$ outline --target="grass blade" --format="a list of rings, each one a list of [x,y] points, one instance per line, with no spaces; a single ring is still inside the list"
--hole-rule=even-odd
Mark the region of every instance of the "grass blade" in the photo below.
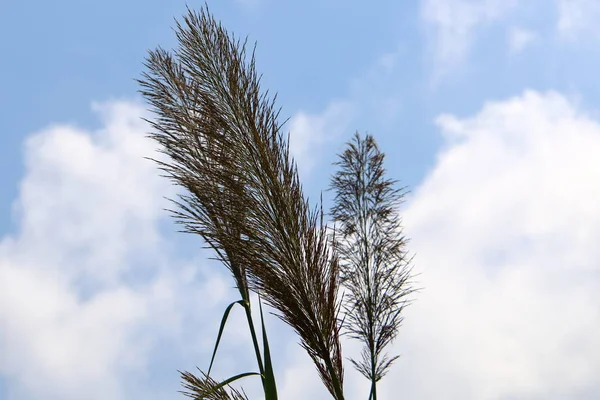
[[[259,376],[262,374],[255,372],[245,372],[247,373],[242,373],[229,378],[216,385],[211,393],[207,393],[206,395],[210,395],[210,394],[215,392],[225,386],[235,381],[248,376]]]
[[[216,354],[222,335],[228,317],[231,310],[235,304],[239,304],[243,306],[244,302],[243,300],[239,300],[230,304],[229,304],[225,311],[221,321],[219,330],[215,346],[213,352],[209,368],[207,373],[207,377],[209,375],[213,365]]]
[[[264,362],[264,372],[265,394],[265,400],[277,400],[277,394],[276,383],[273,370],[269,346],[267,336],[264,320],[264,317],[262,308],[262,304],[259,296],[259,305],[261,320],[262,332],[263,340]]]

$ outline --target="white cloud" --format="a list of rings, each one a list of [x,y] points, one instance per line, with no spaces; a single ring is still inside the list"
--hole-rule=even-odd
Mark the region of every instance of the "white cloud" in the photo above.
[[[409,309],[397,345],[403,356],[382,385],[409,398],[482,400],[491,399],[586,399],[600,396],[597,372],[600,368],[600,251],[597,241],[600,236],[600,158],[600,122],[585,115],[560,94],[527,91],[521,96],[500,102],[489,103],[475,116],[466,119],[444,114],[437,121],[446,138],[446,146],[439,154],[434,168],[415,191],[404,212],[407,234],[412,237],[411,249],[417,253],[416,264],[424,290]]]
[[[557,28],[560,34],[564,37],[572,39],[584,35],[591,34],[594,36],[600,36],[600,29],[597,22],[600,18],[600,2],[593,0],[557,0],[558,14]]]
[[[0,241],[0,373],[5,376],[13,399],[119,399],[132,397],[125,394],[127,382],[146,373],[156,340],[173,340],[173,351],[184,345],[181,340],[187,329],[195,329],[194,337],[204,329],[195,314],[204,311],[203,317],[214,318],[214,307],[222,301],[227,289],[219,277],[204,273],[205,283],[198,284],[195,269],[175,258],[168,259],[169,249],[158,229],[159,220],[165,216],[163,196],[174,193],[168,181],[159,177],[155,164],[142,157],[155,155],[153,143],[145,137],[147,126],[139,119],[144,113],[140,106],[123,101],[94,106],[101,117],[102,128],[93,132],[66,125],[49,127],[31,136],[25,145],[26,171],[16,205],[19,230],[14,236],[4,236]],[[200,347],[192,342],[188,353],[197,355]],[[135,394],[150,395],[139,386]],[[208,290],[211,300],[204,299]],[[173,382],[173,393],[179,382]],[[182,325],[184,318],[189,328]]]
[[[285,352],[286,356],[285,365],[281,366],[281,373],[277,374],[278,389],[279,397],[291,400],[318,399],[328,400],[332,397],[321,382],[313,363],[305,351],[292,340],[289,340]],[[346,361],[344,373],[344,392],[347,400],[362,400],[368,397],[370,382],[354,370],[350,362]],[[362,348],[362,344],[357,341],[346,336],[342,336],[341,340],[344,359],[352,358],[359,359]],[[383,393],[380,398],[395,398],[394,396]]]
[[[336,140],[341,136],[347,134],[349,127],[349,123],[353,116],[353,104],[347,101],[334,101],[328,105],[326,109],[320,114],[309,114],[303,111],[299,111],[291,118],[287,127],[290,133],[290,152],[298,164],[299,171],[302,176],[306,176],[313,168],[316,165],[319,158],[319,149],[328,143]]]
[[[27,176],[22,182],[19,202],[21,233],[20,241],[27,244],[36,243],[36,252],[31,256],[62,269],[63,255],[68,254],[70,260],[80,254],[93,261],[92,264],[83,263],[92,278],[109,284],[132,266],[127,259],[130,254],[155,248],[159,236],[154,224],[162,213],[161,208],[164,204],[162,196],[173,192],[166,181],[157,179],[155,166],[142,157],[154,154],[154,145],[143,136],[147,126],[140,120],[141,110],[126,102],[94,107],[105,122],[105,127],[96,132],[89,133],[70,126],[54,126],[30,137],[26,144],[26,160]],[[103,248],[110,248],[110,253]]]
[[[518,53],[522,52],[525,48],[531,45],[535,42],[537,38],[537,34],[533,31],[518,27],[512,27],[508,32],[508,41],[509,49],[511,53]]]
[[[406,205],[405,222],[424,290],[409,309],[396,346],[402,357],[381,384],[381,397],[467,399],[527,398],[532,399],[592,398],[600,392],[595,373],[600,367],[600,296],[597,290],[600,280],[600,213],[598,209],[600,172],[600,123],[580,112],[574,104],[559,94],[527,92],[520,97],[488,104],[471,119],[445,115],[437,119],[446,141],[434,167]],[[207,272],[200,281],[190,262],[173,258],[158,225],[164,216],[162,196],[173,192],[167,181],[158,177],[154,165],[141,157],[152,154],[153,144],[143,137],[147,127],[137,119],[144,111],[129,103],[114,103],[97,107],[102,117],[103,128],[92,132],[70,126],[54,126],[33,135],[26,144],[27,167],[18,202],[20,231],[0,240],[0,374],[6,377],[14,399],[121,399],[140,394],[148,398],[160,398],[144,388],[147,371],[156,356],[156,341],[167,340],[170,352],[181,353],[177,368],[188,369],[205,365],[222,310],[229,283]],[[308,358],[291,339],[284,362],[276,364],[281,392],[292,398],[328,398]],[[246,347],[247,336],[234,326],[228,328],[217,368],[222,372],[238,372],[239,350]],[[331,107],[324,115],[299,118],[297,124],[309,133],[328,131],[326,121],[337,121],[345,108]],[[364,398],[368,386],[347,367],[346,388],[350,399]],[[295,151],[310,157],[310,146],[297,144]],[[180,389],[176,380],[167,393]],[[345,356],[357,349],[345,347]],[[270,331],[273,339],[281,332]],[[138,381],[134,389],[126,385]]]
[[[390,126],[400,115],[401,99],[392,80],[398,69],[398,61],[401,55],[402,49],[397,49],[380,55],[362,75],[352,80],[350,88],[350,95],[344,99],[331,101],[321,112],[310,114],[302,110],[295,113],[286,126],[290,133],[290,152],[298,164],[301,177],[307,177],[319,162],[324,148],[331,144],[348,140],[357,128],[350,124],[362,118],[372,119],[386,126]]]
[[[483,0],[479,1],[469,0],[421,0],[421,16],[425,24],[426,29],[429,34],[432,47],[437,79],[460,65],[466,58],[472,45],[475,41],[479,29],[493,22],[501,19],[519,3],[515,0]]]
[[[194,370],[195,366],[206,367],[225,302],[236,300],[235,295],[220,275],[199,271],[197,260],[182,260],[172,254],[177,247],[164,236],[158,226],[166,217],[164,196],[172,197],[175,191],[167,180],[160,177],[155,164],[143,157],[156,156],[154,143],[145,137],[149,127],[139,118],[146,115],[141,106],[127,102],[112,102],[93,106],[101,121],[101,128],[92,131],[64,124],[49,127],[29,136],[25,146],[26,170],[15,206],[18,231],[0,238],[0,355],[0,374],[8,385],[10,399],[122,399],[138,396],[153,399],[180,389],[175,369]],[[333,103],[320,115],[297,114],[292,120],[292,150],[299,160],[301,168],[310,168],[315,162],[313,147],[339,137],[350,117],[352,106],[346,102]],[[214,372],[221,377],[255,368],[251,353],[239,359],[246,352],[249,338],[240,315],[234,311],[226,329]],[[288,357],[279,366],[282,393],[302,396],[297,379],[300,373],[305,374],[305,382],[318,387],[319,378],[308,358],[287,333],[278,329],[270,335],[285,334],[275,340],[290,348]],[[150,371],[165,353],[183,354],[171,361],[177,365],[167,372],[175,377],[167,386],[145,388]],[[261,393],[258,382],[247,380],[243,384],[249,395]],[[159,343],[169,345],[168,350],[156,348]],[[326,393],[323,387],[313,393]]]

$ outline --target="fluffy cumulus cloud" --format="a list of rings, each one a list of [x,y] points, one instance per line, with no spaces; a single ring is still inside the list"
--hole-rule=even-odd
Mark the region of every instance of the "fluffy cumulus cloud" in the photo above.
[[[600,368],[600,257],[598,242],[600,235],[600,158],[600,122],[579,110],[575,104],[559,94],[528,91],[515,98],[486,104],[478,114],[466,119],[444,114],[436,120],[447,141],[433,169],[415,191],[405,210],[405,221],[420,273],[419,282],[424,289],[407,313],[406,322],[397,345],[404,356],[384,384],[388,391],[399,391],[407,398],[452,399],[592,399],[600,396],[597,372]]]
[[[515,98],[486,104],[481,111],[472,117],[440,116],[437,121],[446,141],[432,170],[416,189],[403,210],[422,291],[408,311],[395,349],[403,356],[381,384],[381,398],[470,399],[591,399],[600,396],[596,373],[600,368],[600,291],[600,246],[600,212],[597,206],[600,196],[600,122],[579,110],[576,104],[558,93],[527,92]],[[8,384],[8,399],[122,399],[140,396],[151,399],[174,395],[179,388],[174,368],[191,370],[209,357],[214,333],[226,300],[233,300],[229,282],[197,266],[205,261],[183,260],[174,255],[174,246],[161,228],[163,197],[174,192],[157,174],[154,164],[142,158],[153,154],[154,145],[143,137],[148,127],[138,119],[144,112],[134,104],[119,102],[97,106],[103,126],[95,132],[59,124],[32,135],[25,146],[26,168],[15,210],[20,229],[0,240],[0,373]],[[291,399],[328,398],[309,360],[280,322],[269,323],[281,393]],[[219,376],[251,369],[251,356],[239,358],[249,339],[241,327],[228,328],[219,357]],[[342,112],[333,108],[328,117],[297,116],[296,124],[308,131],[327,130],[324,120],[333,119]],[[364,398],[369,386],[347,367],[346,387],[350,400]],[[173,379],[152,386],[153,367],[160,376],[171,372]],[[296,154],[307,154],[314,142],[311,146],[294,144]],[[355,343],[344,348],[346,356],[358,350]],[[251,398],[261,390],[250,385]]]
[[[110,102],[93,106],[101,121],[99,129],[91,130],[64,124],[51,126],[31,135],[24,145],[26,170],[14,208],[18,231],[0,238],[0,375],[6,385],[8,399],[122,399],[140,396],[151,399],[174,395],[180,389],[176,369],[193,370],[209,359],[216,329],[226,302],[236,298],[224,276],[201,267],[220,267],[204,260],[207,254],[185,260],[175,254],[182,248],[165,235],[165,196],[173,197],[175,193],[169,182],[159,176],[155,164],[143,157],[157,156],[154,143],[145,137],[149,127],[139,118],[147,115],[139,104],[127,102]],[[312,363],[284,326],[271,318],[273,348],[278,366],[281,392],[291,399],[300,399],[307,394],[327,399],[327,392],[320,384]],[[343,128],[339,125],[350,118],[351,104],[347,102],[332,103],[321,115],[297,114],[291,120],[292,153],[298,158],[302,170],[309,172],[316,158],[309,150],[339,136]],[[214,371],[218,376],[227,376],[254,368],[251,355],[239,358],[249,343],[240,314],[233,311]],[[257,382],[247,382],[243,385],[252,398],[261,391]],[[160,383],[151,383],[151,377],[159,377]]]
[[[442,75],[459,66],[467,56],[477,34],[477,30],[506,16],[508,12],[515,8],[519,3],[514,0],[485,0],[481,1],[465,0],[422,0],[421,5],[421,15],[430,39],[437,74]]]
[[[176,395],[180,388],[176,369],[194,371],[196,365],[206,368],[221,315],[227,303],[237,298],[221,266],[206,261],[207,253],[185,258],[176,255],[179,250],[190,251],[175,243],[165,231],[174,229],[165,223],[167,203],[163,196],[173,197],[175,193],[169,182],[160,177],[154,163],[144,157],[157,156],[154,143],[145,137],[149,127],[139,117],[147,116],[140,105],[129,102],[109,102],[93,106],[101,121],[99,129],[91,130],[63,124],[51,126],[31,135],[25,143],[24,151],[26,167],[14,213],[19,230],[0,239],[0,373],[10,400],[46,399],[50,400],[147,398],[158,399]],[[327,398],[327,391],[320,385],[314,366],[285,326],[269,317],[281,392],[291,399],[301,399],[308,391],[319,398]],[[321,115],[297,114],[292,120],[292,152],[298,157],[301,167],[307,172],[315,159],[308,149],[326,142],[340,133],[340,121],[349,118],[350,104],[341,102],[332,104]],[[255,368],[251,353],[245,356],[249,339],[241,314],[234,309],[230,317],[214,371],[217,376],[228,376]],[[250,398],[259,396],[261,385],[255,380],[243,382]]]
[[[142,157],[155,155],[153,143],[144,137],[148,127],[139,119],[143,112],[140,106],[124,102],[115,102],[95,106],[103,126],[94,132],[67,125],[52,126],[32,135],[25,145],[26,169],[15,209],[20,231],[0,239],[0,373],[6,380],[9,399],[123,399],[140,393],[138,388],[127,395],[127,383],[133,377],[144,377],[158,340],[171,340],[178,346],[187,333],[182,321],[187,318],[187,326],[197,329],[200,323],[191,312],[213,311],[228,289],[218,276],[205,275],[199,280],[197,270],[175,257],[168,259],[169,250],[159,230],[159,222],[163,218],[164,196],[174,193],[167,181],[159,178],[154,164]],[[201,298],[209,286],[211,294],[209,300]]]

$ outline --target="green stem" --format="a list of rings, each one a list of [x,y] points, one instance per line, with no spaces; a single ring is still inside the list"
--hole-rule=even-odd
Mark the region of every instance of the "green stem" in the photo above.
[[[244,306],[245,312],[249,327],[252,339],[255,352],[260,373],[263,377],[263,387],[264,385],[264,368],[261,354],[253,322],[251,312],[250,303],[249,299],[244,302]]]
[[[338,400],[344,400],[343,390],[339,381],[336,373],[333,367],[330,357],[325,358],[324,360],[327,368],[332,379],[333,388],[335,393],[335,399]]]
[[[373,378],[371,386],[371,390],[369,398],[369,400],[377,400],[376,382]]]
[[[375,400],[377,400],[376,381],[376,362],[375,355],[374,344],[371,340],[371,378],[372,382],[371,389],[371,394],[370,399]]]

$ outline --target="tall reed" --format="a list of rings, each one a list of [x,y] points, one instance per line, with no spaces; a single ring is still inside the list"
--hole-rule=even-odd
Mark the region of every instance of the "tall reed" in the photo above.
[[[363,139],[357,132],[353,141],[349,143],[336,164],[340,168],[331,180],[331,189],[335,191],[335,198],[331,213],[336,224],[332,241],[340,261],[342,283],[347,288],[344,306],[345,315],[344,328],[351,337],[362,342],[363,348],[360,360],[350,360],[355,368],[371,382],[370,398],[377,400],[376,384],[388,371],[391,365],[399,356],[390,357],[383,351],[396,337],[403,318],[401,313],[409,302],[408,297],[414,290],[411,283],[411,267],[397,210],[405,194],[404,188],[394,188],[397,182],[385,178],[384,157],[371,134]]]
[[[167,155],[167,161],[156,160],[165,176],[184,189],[170,211],[185,232],[200,235],[232,275],[240,297],[225,309],[208,370],[197,375],[182,371],[186,395],[198,399],[245,399],[245,393],[232,388],[230,384],[242,378],[255,375],[260,377],[266,400],[277,399],[277,390],[262,310],[262,302],[272,307],[278,317],[293,329],[313,362],[322,381],[334,399],[344,400],[343,382],[344,372],[340,340],[343,326],[353,332],[353,325],[341,321],[362,321],[361,317],[352,315],[359,309],[343,305],[339,295],[341,281],[347,284],[348,264],[344,248],[330,239],[321,205],[312,209],[303,193],[295,162],[289,152],[287,136],[283,134],[275,98],[260,90],[260,77],[256,71],[254,52],[248,53],[245,41],[238,40],[216,21],[206,6],[198,12],[189,10],[175,30],[179,45],[172,52],[160,48],[150,51],[145,63],[146,70],[138,82],[156,117],[148,121],[153,129],[150,137],[159,144],[159,150]],[[230,310],[237,304],[244,308],[258,371],[242,373],[221,381],[211,378],[210,373]],[[257,332],[251,317],[251,291],[258,294],[261,319],[261,334]],[[382,293],[380,307],[398,307],[391,296]],[[374,354],[380,362],[379,341]]]

